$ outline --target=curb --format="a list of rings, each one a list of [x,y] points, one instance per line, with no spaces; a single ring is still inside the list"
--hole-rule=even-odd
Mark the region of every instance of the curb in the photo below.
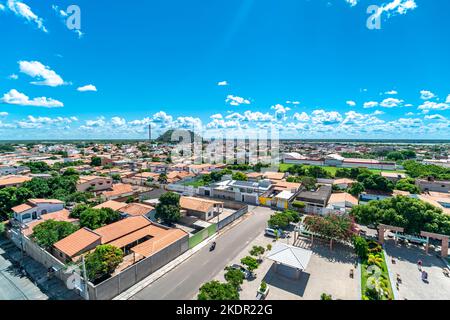
[[[217,238],[217,232],[216,234],[206,239],[193,248],[187,251],[161,268],[150,275],[149,276],[114,298],[111,300],[127,300],[138,293],[151,284],[159,279],[182,263],[204,247],[209,243]]]

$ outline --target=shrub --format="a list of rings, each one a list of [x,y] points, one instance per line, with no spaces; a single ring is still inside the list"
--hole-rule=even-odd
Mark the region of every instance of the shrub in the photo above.
[[[263,280],[261,283],[260,288],[260,292],[265,292],[267,288],[267,283]]]
[[[332,300],[332,296],[330,294],[322,293],[320,298],[322,299],[320,300]]]
[[[239,289],[241,284],[243,283],[244,275],[242,271],[237,269],[231,268],[227,268],[227,271],[224,276],[227,282],[237,289]]]
[[[199,289],[198,300],[239,300],[239,293],[237,289],[232,285],[228,283],[222,283],[218,281],[214,280],[201,285],[203,286]]]
[[[246,266],[249,271],[252,272],[257,269],[259,265],[258,261],[254,258],[250,256],[248,256],[241,259],[241,263]]]
[[[358,256],[359,257],[364,260],[368,257],[369,247],[368,243],[367,242],[363,237],[359,236],[354,236],[353,239],[353,244],[355,248],[355,251]]]
[[[294,201],[292,204],[293,207],[299,210],[301,210],[305,208],[306,204],[304,202],[300,201]]]
[[[90,281],[97,281],[113,273],[117,267],[123,260],[123,254],[122,250],[111,245],[98,245],[94,252],[88,254],[85,261],[86,269],[87,274]]]

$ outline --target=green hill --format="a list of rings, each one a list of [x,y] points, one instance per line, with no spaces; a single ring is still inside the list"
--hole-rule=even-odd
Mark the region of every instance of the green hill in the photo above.
[[[170,129],[161,135],[156,139],[156,142],[163,143],[168,143],[175,142],[177,141],[172,141],[172,135],[175,130],[174,129]],[[189,132],[191,138],[191,142],[195,141],[194,140],[194,136],[200,141],[202,141],[202,137],[196,134],[190,130],[178,130],[181,131]],[[183,138],[180,138],[180,142],[182,139]]]

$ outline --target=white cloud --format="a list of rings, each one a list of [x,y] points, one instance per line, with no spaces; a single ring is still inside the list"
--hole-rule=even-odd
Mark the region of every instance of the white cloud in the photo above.
[[[86,127],[104,127],[106,124],[105,118],[103,117],[104,116],[100,117],[95,120],[86,120]]]
[[[345,1],[351,5],[349,6],[353,6],[352,7],[356,5],[357,5],[358,1],[359,0],[345,0]]]
[[[3,117],[5,117],[9,115],[9,113],[7,112],[0,112],[0,116]]]
[[[12,11],[15,15],[24,19],[28,22],[31,22],[35,24],[38,28],[39,29],[47,33],[48,31],[44,25],[43,23],[43,19],[39,17],[33,12],[29,6],[24,3],[17,0],[8,0],[6,4],[7,4],[8,9]]]
[[[370,102],[365,102],[363,106],[364,108],[368,108],[377,107],[379,105],[378,102],[374,101],[368,101]]]
[[[449,103],[450,105],[450,94],[449,94],[446,99],[446,103]]]
[[[19,78],[17,74],[12,74],[7,77],[12,80],[17,80]]]
[[[436,114],[432,115],[428,115],[423,118],[427,120],[432,120],[447,121],[447,120],[448,119],[443,116],[439,114]]]
[[[0,4],[0,10],[3,11],[5,10],[5,6],[2,4]]]
[[[215,114],[209,117],[212,119],[223,119],[223,118],[222,114]]]
[[[87,85],[80,87],[77,88],[77,91],[83,92],[92,91],[96,92],[97,90],[97,89],[94,85],[90,84],[88,85]]]
[[[392,1],[388,3],[381,6],[376,14],[379,16],[386,12],[388,18],[389,17],[399,14],[402,15],[407,13],[408,11],[413,10],[417,8],[417,3],[416,5],[415,0],[392,0]]]
[[[438,103],[430,101],[425,101],[422,105],[417,108],[420,110],[426,111],[433,110],[445,110],[450,109],[450,104],[446,103]]]
[[[318,110],[314,110],[312,113],[312,119],[313,123],[317,124],[330,125],[338,123],[342,121],[343,120],[342,116],[339,112],[335,111],[326,112],[325,110],[320,109]]]
[[[159,111],[153,115],[152,119],[154,122],[165,123],[170,123],[173,121],[173,117],[167,114],[163,111]]]
[[[293,115],[293,119],[294,119],[300,122],[307,122],[311,119],[310,118],[306,112],[301,112],[303,113],[296,113]]]
[[[286,101],[286,104],[299,105],[300,105],[300,101],[288,101],[290,100]]]
[[[434,98],[435,96],[436,98],[435,94],[430,91],[426,90],[421,90],[420,93],[421,95],[421,99],[425,100],[429,100]]]
[[[232,95],[228,95],[225,101],[227,103],[228,103],[233,106],[238,106],[242,104],[250,104],[250,101],[247,99],[237,96]]]
[[[347,100],[349,101],[346,101],[346,104],[352,107],[356,106],[356,102],[351,100]]]
[[[118,117],[115,117],[111,118],[111,121],[112,125],[116,127],[123,126],[126,124],[126,120],[123,118]]]
[[[44,85],[53,87],[60,86],[65,84],[64,80],[54,71],[47,66],[45,66],[41,63],[37,61],[19,61],[20,72],[21,72],[39,80],[31,83],[37,85]]]
[[[227,81],[220,81],[222,82],[218,82],[217,85],[220,86],[228,86],[229,85]]]
[[[412,116],[416,115],[412,112],[409,112],[404,115],[408,116]]]
[[[399,99],[393,98],[385,98],[380,104],[381,107],[391,108],[401,106],[403,102],[404,101]]]
[[[286,116],[287,111],[288,111],[292,110],[288,107],[284,107],[283,105],[279,104],[278,104],[271,107],[272,110],[275,110],[275,115],[276,119],[280,120],[284,120]]]
[[[41,97],[34,98],[30,100],[30,98],[24,94],[19,92],[15,89],[11,89],[7,94],[6,92],[0,100],[0,101],[7,104],[27,106],[46,107],[48,108],[63,107],[63,103],[57,100],[51,98]]]
[[[239,113],[233,113],[226,116],[226,119],[233,119],[241,121],[256,122],[272,122],[276,120],[273,116],[268,113],[263,113],[258,111],[256,112],[249,111],[245,111],[243,115]]]
[[[394,90],[391,90],[384,93],[387,95],[397,95],[398,93],[398,92]]]
[[[386,113],[384,112],[379,110],[375,110],[377,111],[373,112],[373,115],[382,115]]]

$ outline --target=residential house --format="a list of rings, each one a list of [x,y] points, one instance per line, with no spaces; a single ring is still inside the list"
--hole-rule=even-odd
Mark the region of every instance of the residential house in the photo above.
[[[140,203],[129,203],[131,204],[127,204],[119,209],[118,210],[122,217],[123,218],[135,216],[146,216],[146,217],[151,219],[152,220],[154,219],[155,209],[153,206],[148,205]]]
[[[79,180],[76,187],[78,192],[83,192],[90,191],[95,192],[107,190],[111,188],[112,186],[112,178],[108,177],[96,176],[80,176]]]
[[[11,176],[7,176],[0,178],[0,189],[8,187],[19,187],[24,183],[28,181],[31,181],[32,179],[31,177],[21,176],[17,176],[9,175]]]
[[[102,192],[102,197],[106,200],[118,200],[125,199],[127,198],[135,195],[135,190],[134,190],[132,185],[119,183],[119,184],[113,184],[111,190],[105,191]]]
[[[435,192],[450,193],[450,181],[448,180],[436,180],[432,177],[430,177],[426,179],[416,179],[416,184],[422,192],[428,192],[430,191]]]
[[[202,220],[207,221],[222,213],[223,209],[224,203],[219,201],[214,201],[206,199],[191,197],[182,196],[180,199],[180,206],[182,210],[184,210],[186,215],[194,216]]]
[[[326,207],[325,212],[333,212],[348,213],[354,206],[358,205],[358,199],[349,193],[343,192],[339,193],[332,193],[329,199],[328,204]]]
[[[54,212],[64,209],[64,202],[54,199],[30,199],[22,204],[12,208],[14,219],[22,223],[27,223],[31,221],[40,219],[43,215]]]
[[[394,183],[395,183],[402,179],[406,178],[406,175],[402,173],[390,172],[381,172],[381,176]]]
[[[306,213],[313,214],[323,214],[326,207],[330,198],[332,190],[331,186],[327,185],[324,185],[319,187],[316,191],[303,191],[298,194],[296,198],[297,201],[302,201],[306,205],[304,209]]]

